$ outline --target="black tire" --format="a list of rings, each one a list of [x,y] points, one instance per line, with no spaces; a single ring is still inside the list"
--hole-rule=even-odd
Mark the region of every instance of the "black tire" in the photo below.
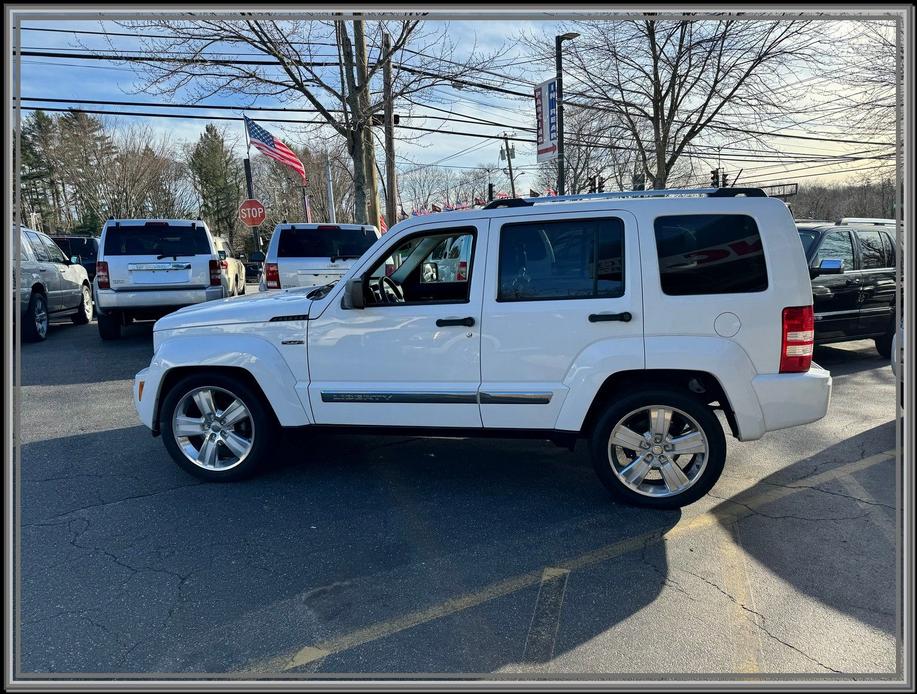
[[[44,295],[38,292],[33,292],[30,297],[29,304],[26,313],[23,317],[22,328],[22,340],[29,342],[38,342],[43,341],[47,338],[49,318],[48,320],[48,312],[47,300]],[[43,322],[39,316],[44,315]],[[39,323],[43,323],[43,327],[40,327]]]
[[[246,381],[223,373],[205,372],[187,376],[175,383],[164,396],[159,414],[161,435],[167,450],[179,467],[195,477],[212,482],[230,482],[248,478],[266,463],[277,441],[279,426],[273,412],[261,393],[251,386]],[[186,457],[174,435],[173,424],[173,415],[184,397],[196,389],[207,386],[221,390],[242,401],[250,414],[251,428],[251,448],[247,455],[235,466],[226,470],[205,469],[192,462]]]
[[[87,324],[91,321],[93,313],[93,306],[91,290],[87,284],[82,285],[81,302],[76,312],[71,318],[73,323],[77,325],[83,325]]]
[[[691,504],[709,491],[720,477],[724,466],[726,454],[726,442],[722,426],[710,407],[686,391],[659,389],[650,389],[617,399],[613,398],[599,418],[591,434],[590,446],[594,468],[601,481],[616,499],[630,504],[661,509],[675,509]],[[708,452],[704,468],[692,485],[682,492],[671,496],[648,496],[633,490],[618,478],[613,470],[608,451],[609,440],[614,427],[631,412],[650,405],[658,405],[676,408],[694,419],[707,438]]]
[[[886,359],[891,358],[891,345],[894,334],[894,328],[892,327],[883,335],[874,339],[876,349],[879,354]]]
[[[245,295],[246,291],[246,284],[244,279],[240,279],[240,284],[241,288],[239,292],[240,295]]]
[[[122,319],[120,314],[116,313],[109,313],[105,314],[100,312],[97,319],[99,333],[102,340],[117,340],[121,338],[122,334]]]

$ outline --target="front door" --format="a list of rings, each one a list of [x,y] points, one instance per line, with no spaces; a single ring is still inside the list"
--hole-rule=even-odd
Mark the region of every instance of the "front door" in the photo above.
[[[840,274],[828,274],[816,276],[812,281],[816,336],[816,341],[840,339],[857,335],[858,328],[859,300],[862,283],[862,274],[856,265],[853,241],[850,231],[846,229],[835,229],[827,232],[823,237],[812,261],[812,267],[817,268],[822,260],[841,259],[844,272]]]
[[[404,230],[369,259],[357,273],[364,279],[364,308],[345,308],[341,300],[345,287],[332,295],[326,308],[308,323],[309,397],[316,424],[331,424],[481,428],[477,393],[480,383],[481,313],[487,221],[429,224]],[[464,272],[451,272],[451,266],[464,262]],[[440,266],[444,252],[450,267]]]
[[[485,428],[554,429],[568,390],[578,386],[583,392],[599,385],[612,371],[644,368],[641,270],[635,217],[623,211],[576,213],[559,213],[517,216],[491,221],[487,285],[484,306],[485,337],[482,347],[481,413]]]

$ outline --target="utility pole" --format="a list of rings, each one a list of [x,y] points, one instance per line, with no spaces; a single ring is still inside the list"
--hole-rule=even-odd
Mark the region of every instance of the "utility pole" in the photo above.
[[[389,229],[398,222],[397,215],[397,198],[394,144],[394,116],[393,105],[391,55],[383,64],[384,131],[386,166],[386,201],[385,210],[386,223]],[[382,43],[384,55],[389,55],[391,48],[391,38],[387,31],[383,35]]]
[[[573,32],[569,32],[555,37],[556,96],[557,124],[557,164],[558,168],[557,181],[557,189],[558,195],[565,195],[564,142],[563,97],[563,72],[562,45],[563,41],[577,38],[580,34]]]
[[[331,223],[336,223],[336,216],[331,167],[330,159],[330,155],[326,155],[325,160],[325,168],[328,217],[328,221]]]
[[[504,143],[505,151],[508,167],[509,176],[511,187],[511,197],[516,198],[515,189],[515,185],[513,175],[511,159],[512,159],[512,154],[509,147],[508,135],[504,132]]]
[[[378,227],[380,218],[378,195],[378,187],[375,158],[375,149],[372,132],[372,119],[370,115],[370,103],[369,86],[367,78],[368,71],[364,24],[363,19],[354,19],[354,37],[357,62],[357,70],[360,82],[360,116],[364,121],[362,132],[362,143],[364,166],[366,173],[368,223]]]

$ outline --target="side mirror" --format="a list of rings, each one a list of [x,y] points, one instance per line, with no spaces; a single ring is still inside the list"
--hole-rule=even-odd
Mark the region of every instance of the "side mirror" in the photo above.
[[[77,255],[72,255],[70,258],[70,264],[81,264],[81,257]]]
[[[361,276],[350,280],[344,294],[342,304],[344,309],[363,309],[365,306],[364,280]]]
[[[821,260],[819,264],[816,268],[812,268],[812,276],[840,274],[844,274],[843,260],[838,258],[826,258]]]

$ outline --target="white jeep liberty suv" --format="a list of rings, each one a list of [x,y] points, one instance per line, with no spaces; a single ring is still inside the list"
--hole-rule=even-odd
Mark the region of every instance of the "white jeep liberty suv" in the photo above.
[[[588,438],[597,475],[617,499],[660,508],[679,507],[697,500],[715,484],[725,464],[726,443],[719,409],[732,435],[743,442],[760,438],[765,432],[815,421],[827,414],[832,382],[829,373],[813,363],[813,317],[811,284],[798,233],[786,205],[756,189],[699,189],[502,200],[481,209],[408,219],[377,240],[338,283],[207,303],[178,310],[155,323],[153,361],[134,378],[134,402],[141,418],[185,470],[207,480],[234,480],[250,474],[270,457],[280,427],[359,427],[361,431],[439,435],[528,435],[572,446],[578,437]],[[444,241],[465,258],[449,258],[461,273],[436,267]]]

